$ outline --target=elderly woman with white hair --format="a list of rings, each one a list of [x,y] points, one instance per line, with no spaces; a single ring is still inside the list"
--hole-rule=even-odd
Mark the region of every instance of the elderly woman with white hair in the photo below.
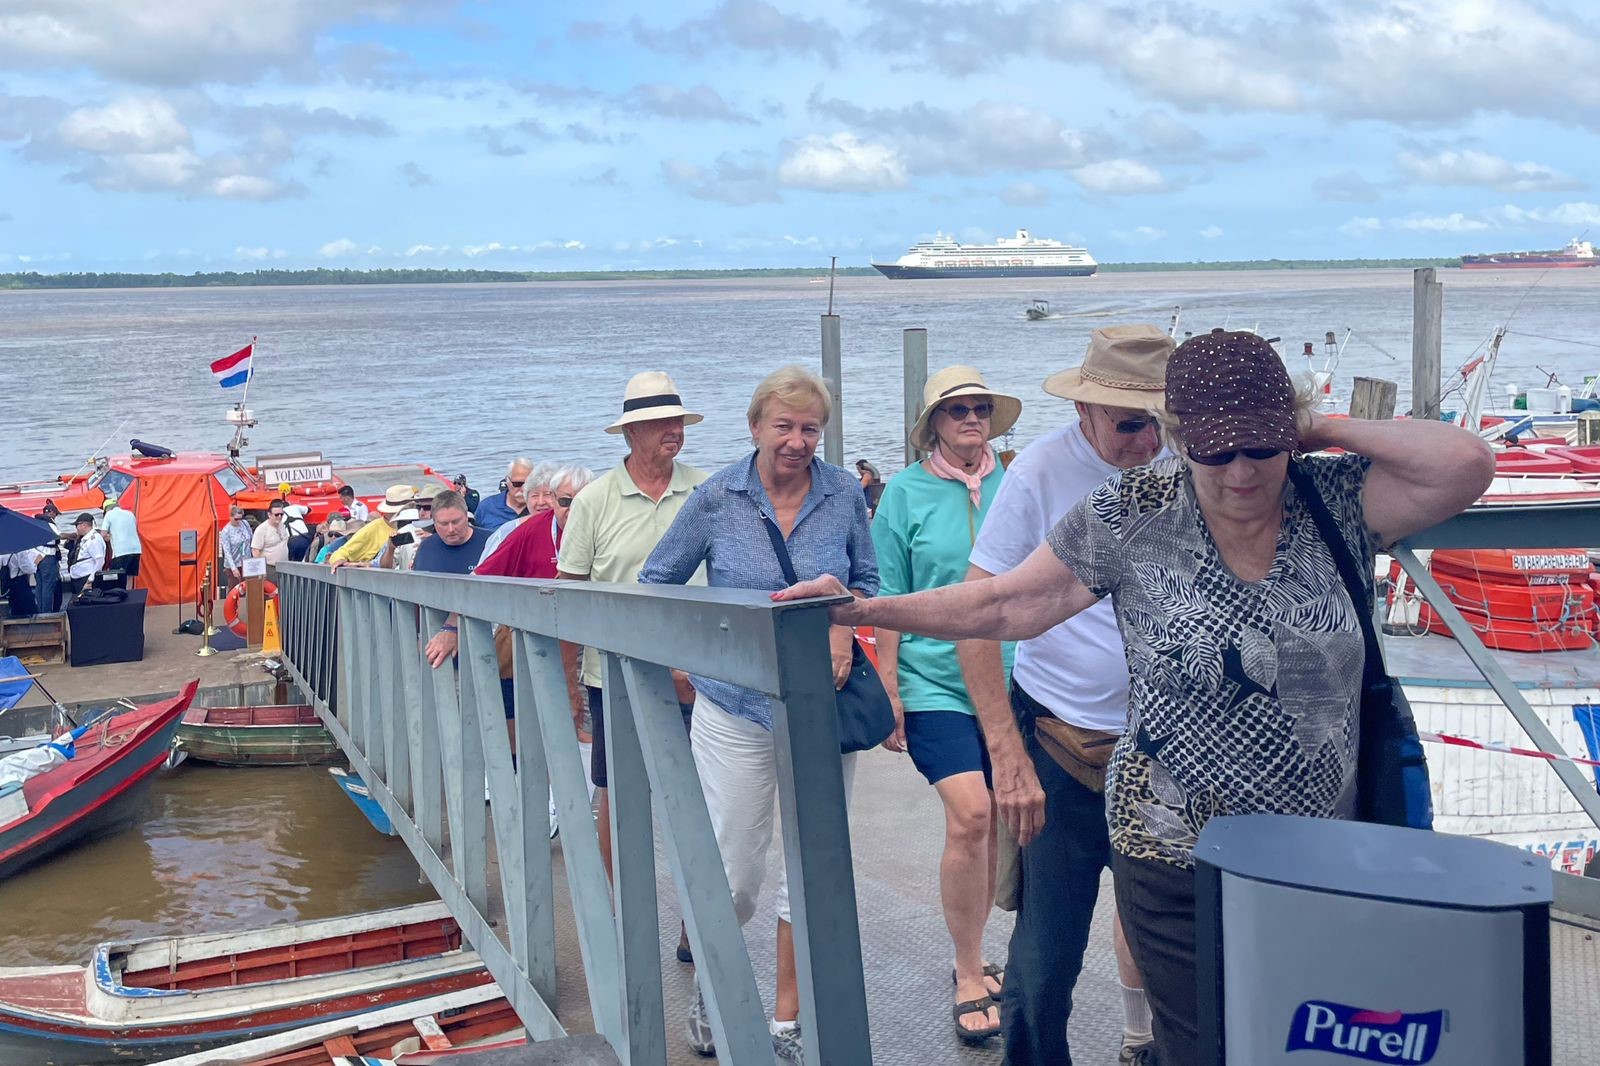
[[[817,459],[816,450],[832,408],[825,382],[799,366],[787,366],[770,373],[755,389],[747,414],[754,452],[710,476],[691,496],[644,565],[640,582],[683,584],[704,564],[709,586],[778,591],[788,585],[768,526],[780,539],[796,573],[808,578],[823,575],[860,596],[873,596],[880,585],[864,496],[855,475]],[[777,796],[777,757],[769,699],[760,692],[697,675],[690,743],[741,925],[752,917],[765,874]],[[777,887],[777,994],[772,1031],[778,1061],[802,1062],[798,986],[785,870]],[[851,667],[854,633],[848,625],[837,625],[829,633],[835,683],[843,686]],[[698,996],[688,1023],[689,1043],[700,1054],[715,1053],[703,996]],[[843,755],[847,793],[855,756]]]

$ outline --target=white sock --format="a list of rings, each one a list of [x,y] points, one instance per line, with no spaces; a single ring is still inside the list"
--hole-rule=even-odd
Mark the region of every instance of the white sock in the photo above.
[[[1123,1042],[1125,1046],[1134,1046],[1150,1042],[1153,1038],[1151,1012],[1147,996],[1144,988],[1130,988],[1119,981],[1124,1010],[1124,1031]]]
[[[774,1018],[770,1023],[770,1033],[775,1036],[798,1029],[798,1020],[780,1021]]]

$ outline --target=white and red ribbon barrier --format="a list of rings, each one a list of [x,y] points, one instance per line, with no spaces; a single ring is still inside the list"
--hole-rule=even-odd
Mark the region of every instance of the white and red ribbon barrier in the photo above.
[[[1419,738],[1425,741],[1479,750],[1491,751],[1541,759],[1548,761],[1566,761],[1577,765],[1589,767],[1600,767],[1600,760],[1571,756],[1556,755],[1535,749],[1526,749],[1499,742],[1484,742],[1456,736],[1419,731]]]

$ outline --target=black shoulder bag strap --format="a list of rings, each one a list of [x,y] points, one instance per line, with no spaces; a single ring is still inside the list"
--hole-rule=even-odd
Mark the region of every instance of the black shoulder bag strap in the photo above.
[[[1381,651],[1373,621],[1374,605],[1368,591],[1368,582],[1363,580],[1355,557],[1308,471],[1297,462],[1291,461],[1288,470],[1290,479],[1303,500],[1333,559],[1359,618],[1365,646],[1363,685],[1369,687],[1380,678],[1386,679]]]
[[[799,583],[799,579],[796,574],[782,534],[774,519],[762,512],[762,518],[784,577],[791,586]]]

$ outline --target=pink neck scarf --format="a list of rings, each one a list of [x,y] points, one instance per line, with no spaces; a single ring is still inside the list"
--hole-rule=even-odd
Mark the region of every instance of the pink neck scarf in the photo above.
[[[936,446],[928,459],[928,471],[939,478],[965,483],[975,510],[981,508],[982,480],[995,469],[994,450],[986,445],[975,470],[971,474],[958,468],[944,457],[942,448]]]

